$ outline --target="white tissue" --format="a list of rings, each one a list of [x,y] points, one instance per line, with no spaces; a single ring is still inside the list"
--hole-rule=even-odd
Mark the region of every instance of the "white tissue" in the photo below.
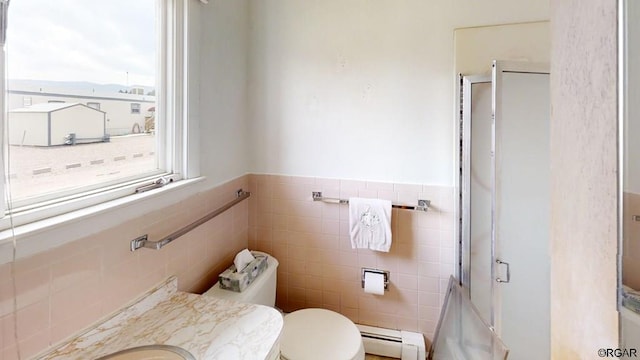
[[[255,258],[248,249],[244,249],[237,254],[234,259],[234,264],[238,272],[244,269],[248,264],[252,262]]]
[[[377,295],[384,295],[384,275],[380,273],[369,272],[365,272],[364,289],[365,293],[369,293]]]

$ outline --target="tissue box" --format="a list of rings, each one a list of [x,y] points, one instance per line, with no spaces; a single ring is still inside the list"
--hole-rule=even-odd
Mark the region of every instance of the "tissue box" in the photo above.
[[[237,271],[236,266],[232,264],[229,268],[219,275],[219,280],[220,288],[230,290],[236,292],[242,292],[268,267],[267,256],[253,254],[256,259],[250,263],[243,269],[241,271]]]

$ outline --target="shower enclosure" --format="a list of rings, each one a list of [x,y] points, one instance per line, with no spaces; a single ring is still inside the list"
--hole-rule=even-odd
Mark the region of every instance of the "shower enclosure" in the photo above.
[[[461,76],[461,110],[460,189],[461,193],[460,274],[462,284],[480,316],[495,332],[509,349],[511,359],[542,359],[550,357],[549,300],[550,277],[549,234],[550,201],[549,196],[549,136],[550,102],[548,64],[493,61],[491,76]]]

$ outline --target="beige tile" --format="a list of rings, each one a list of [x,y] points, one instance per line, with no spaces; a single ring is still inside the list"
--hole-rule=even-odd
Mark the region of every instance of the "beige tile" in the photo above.
[[[322,278],[324,275],[323,267],[323,263],[318,261],[308,261],[306,265],[306,271],[307,275],[314,276],[320,278]]]
[[[323,288],[323,280],[321,276],[307,275],[305,279],[306,281],[306,285],[307,289],[318,290],[322,290]]]
[[[35,335],[44,329],[48,329],[50,325],[49,320],[49,300],[46,299],[30,305],[22,309],[17,312],[17,329],[19,342]]]
[[[295,287],[298,288],[308,289],[307,282],[307,276],[303,274],[294,273],[290,273],[292,274],[289,274],[289,286]]]
[[[439,307],[435,306],[418,306],[418,317],[420,320],[437,321],[439,320],[440,312],[440,311]]]
[[[339,220],[340,218],[340,205],[333,204],[327,203],[320,203],[321,215],[323,219]]]
[[[272,227],[274,230],[283,231],[287,231],[288,229],[288,215],[278,214],[273,213],[271,219],[271,223]]]
[[[50,343],[50,337],[48,329],[42,329],[42,330],[33,335],[26,339],[19,341],[20,354],[20,358],[24,359],[33,357],[42,351],[47,349]]]
[[[410,205],[414,205],[414,206],[418,204],[419,192],[407,192],[399,191],[401,192],[397,192],[397,202],[401,204]],[[408,210],[403,210],[406,212],[411,212]]]
[[[423,191],[423,185],[415,184],[394,184],[394,191],[399,192],[409,193],[413,193],[417,194]]]
[[[392,221],[394,242],[390,253],[385,254],[363,249],[351,249],[348,224],[348,207],[311,201],[311,191],[323,191],[325,196],[387,196],[396,202],[399,197],[432,194],[441,201],[452,188],[333,179],[259,175],[245,177],[186,200],[172,210],[179,209],[188,216],[176,219],[163,208],[127,222],[123,233],[118,229],[107,230],[56,253],[63,255],[53,259],[48,253],[22,262],[18,278],[22,307],[33,306],[32,314],[42,314],[51,291],[52,339],[58,339],[86,325],[86,321],[116,309],[150,288],[161,277],[175,274],[179,276],[179,287],[183,290],[201,290],[209,286],[216,273],[229,264],[237,251],[246,246],[269,252],[279,260],[277,294],[277,305],[288,311],[311,306],[320,306],[340,312],[355,322],[384,327],[433,333],[447,281],[444,277],[452,268],[454,243],[451,216],[434,211],[426,214],[394,210]],[[184,222],[189,222],[204,209],[211,210],[231,198],[238,184],[253,191],[251,199],[207,224],[159,252],[133,253],[128,250],[128,240],[140,234],[140,222],[156,234],[173,230]],[[364,293],[360,285],[360,267],[384,268],[392,271],[392,291],[380,297]],[[24,317],[24,335],[31,344],[43,344],[37,330],[41,325],[37,320]],[[0,350],[11,352],[10,344],[0,342]],[[73,311],[81,302],[86,311],[81,314]],[[145,268],[143,277],[131,277],[130,273],[136,273]],[[96,250],[86,251],[86,244],[94,245]],[[8,288],[7,282],[0,284],[0,289]],[[0,274],[7,272],[6,267],[0,267]],[[65,281],[72,277],[78,281]]]
[[[306,274],[306,263],[305,261],[297,260],[290,260],[289,263],[289,272],[292,273],[302,274]]]
[[[297,215],[306,217],[321,218],[322,216],[322,205],[327,205],[320,202],[301,201],[295,200],[297,201],[291,201],[286,211],[287,215]]]
[[[57,292],[52,293],[51,302],[51,321],[53,326],[60,324],[74,316],[80,308],[92,306],[101,302],[105,292],[100,282],[89,279]]]
[[[352,197],[358,197],[358,189],[353,188],[355,189],[341,189],[339,193],[336,197],[336,198],[345,199],[347,200]],[[348,208],[348,206],[344,205],[336,205],[346,208]]]
[[[351,180],[340,180],[340,190],[343,191],[354,191],[357,193],[358,190],[367,188],[367,184],[365,181]]]
[[[54,323],[51,329],[51,337],[52,343],[56,343],[75,334],[80,330],[88,327],[103,316],[101,304],[93,304],[76,309],[76,312],[69,317],[65,319],[65,321]]]
[[[398,328],[407,331],[417,332],[418,330],[418,322],[419,322],[416,317],[408,317],[400,316],[401,315],[397,316],[397,322]]]
[[[416,259],[409,258],[411,259],[405,259],[399,262],[398,265],[398,273],[401,274],[418,274],[419,266],[419,261]]]
[[[307,303],[307,307],[323,307],[323,294],[321,290],[306,289],[305,296],[305,302]]]
[[[0,277],[0,317],[1,317],[10,313],[14,311],[14,285],[12,276],[10,275],[4,277]]]
[[[322,222],[322,232],[323,234],[334,235],[339,235],[339,220],[323,219]]]
[[[30,270],[25,270],[21,269],[17,271],[15,275],[17,304],[20,309],[34,303],[48,298],[50,292],[51,282],[50,273],[51,273],[49,265],[39,267],[35,267]]]
[[[16,345],[15,344],[5,348],[0,348],[0,358],[4,360],[20,360],[18,354],[18,349]]]
[[[378,191],[376,190],[368,189],[364,189],[360,188],[362,189],[358,189],[358,197],[363,198],[368,198],[377,199],[378,197]]]
[[[287,245],[288,249],[288,258],[291,260],[306,261],[307,259],[307,250],[304,246],[300,246],[289,244]]]
[[[310,233],[321,233],[322,224],[320,218],[309,217],[299,216],[290,216],[288,220],[289,230],[293,232]]]
[[[367,189],[376,190],[382,190],[393,191],[394,189],[394,184],[390,183],[380,182],[375,182],[367,181],[366,183],[366,187]]]
[[[87,279],[100,277],[102,269],[101,248],[95,247],[66,258],[59,262],[53,264],[51,268],[51,273],[52,279],[51,290],[55,292]]]
[[[7,348],[16,345],[16,323],[15,325],[16,318],[13,313],[0,317],[0,343],[2,346],[1,348]]]
[[[412,290],[417,290],[418,288],[418,277],[413,275],[410,275],[400,274],[399,277],[398,287],[403,289]]]
[[[340,295],[338,292],[334,291],[323,291],[322,294],[322,301],[325,306],[328,305],[333,305],[338,306],[341,304],[340,299]]]
[[[290,200],[307,201],[312,201],[311,197],[314,185],[302,184],[297,184],[275,183],[273,187],[273,198],[280,199]]]
[[[340,185],[340,180],[338,179],[316,178],[316,187],[317,185],[319,191],[326,191],[329,189],[339,189]]]

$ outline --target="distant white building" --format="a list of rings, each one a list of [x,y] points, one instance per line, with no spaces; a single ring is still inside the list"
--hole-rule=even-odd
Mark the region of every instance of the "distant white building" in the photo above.
[[[46,146],[63,145],[69,141],[86,142],[97,142],[106,140],[106,113],[83,104],[75,103],[42,103],[23,108],[10,110],[8,114],[9,143],[13,145]]]
[[[155,105],[155,95],[144,95],[143,89],[139,88],[130,89],[132,93],[103,93],[87,91],[77,91],[66,89],[44,88],[32,86],[26,86],[19,88],[8,88],[8,110],[27,108],[40,104],[53,103],[79,103],[105,113],[106,121],[105,131],[107,135],[113,136],[144,132],[145,128],[149,128],[150,119],[154,119]]]

